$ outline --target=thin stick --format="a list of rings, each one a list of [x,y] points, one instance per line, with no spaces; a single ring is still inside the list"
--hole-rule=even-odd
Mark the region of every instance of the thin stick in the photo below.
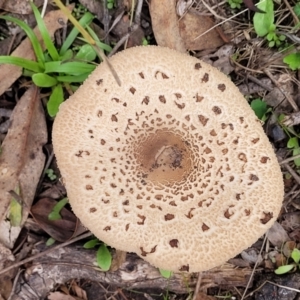
[[[83,234],[75,238],[65,242],[57,245],[42,252],[25,259],[19,262],[17,262],[6,268],[0,271],[0,275],[4,274],[5,273],[14,268],[19,267],[22,265],[32,261],[49,253],[53,251],[64,247],[75,242],[88,237],[92,235],[91,231],[87,233]]]
[[[259,259],[257,259],[252,271],[246,287],[242,296],[241,300],[243,300],[244,299],[248,289],[249,289],[250,284],[254,275],[254,273],[258,265],[259,261]],[[262,253],[262,251],[267,240],[267,237],[268,231],[265,235],[262,246],[261,247],[260,251],[258,255],[258,257],[260,257]]]
[[[284,92],[280,86],[278,82],[273,76],[269,70],[265,69],[264,68],[264,73],[269,77],[274,84],[285,97],[290,104],[294,110],[295,111],[299,111],[299,109],[296,103],[292,97]]]
[[[194,300],[198,299],[197,295],[198,295],[200,288],[202,280],[202,277],[203,273],[201,272],[199,272],[196,286],[194,292],[192,300]]]

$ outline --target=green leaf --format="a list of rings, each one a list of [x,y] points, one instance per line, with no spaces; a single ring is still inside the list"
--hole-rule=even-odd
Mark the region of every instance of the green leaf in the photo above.
[[[94,61],[96,59],[97,55],[94,49],[91,45],[87,44],[86,44],[82,46],[76,55],[75,58],[79,60]]]
[[[65,56],[64,55],[69,48],[71,46],[78,35],[79,33],[78,29],[75,27],[73,27],[73,28],[66,39],[61,48],[59,53],[60,55],[61,56]],[[88,12],[86,12],[79,21],[79,22],[83,27],[84,28],[91,23],[95,16]]]
[[[171,277],[173,273],[172,272],[172,271],[165,270],[161,269],[159,269],[160,274],[165,278],[167,278],[167,279]]]
[[[97,252],[97,253],[96,257],[98,266],[104,271],[108,271],[110,268],[112,259],[111,254],[106,245],[104,244],[102,244],[99,248]]]
[[[37,73],[32,76],[32,79],[35,85],[39,87],[51,87],[56,85],[58,81],[57,80],[57,79],[53,77],[43,73]]]
[[[48,114],[52,117],[54,117],[57,113],[60,105],[64,100],[62,84],[57,84],[54,88],[53,86],[52,92],[47,103],[47,108]]]
[[[253,18],[253,20],[254,28],[258,36],[262,37],[268,34],[270,31],[271,26],[274,24],[274,5],[273,0],[262,0],[258,3],[257,7],[261,10],[265,11],[265,13],[260,13],[256,12]]]
[[[56,240],[55,239],[51,237],[52,238],[49,238],[46,242],[46,246],[50,246],[54,244]]]
[[[300,17],[300,3],[299,2],[297,3],[296,4],[293,9],[295,13],[297,16],[298,17]]]
[[[298,147],[294,149],[293,150],[293,156],[299,155],[300,153],[300,148]],[[296,158],[295,160],[294,158],[294,162],[297,167],[300,166],[300,158]]]
[[[299,146],[298,139],[297,137],[293,137],[289,139],[287,145],[287,147],[291,149],[296,148],[300,147]]]
[[[99,240],[97,239],[93,239],[89,241],[84,244],[83,246],[85,249],[89,249],[94,248],[98,243],[99,245]]]
[[[60,212],[63,207],[68,203],[68,198],[64,198],[57,202],[57,203],[53,208],[51,212],[48,216],[49,221],[50,220],[54,220],[61,219],[61,217]]]
[[[292,70],[296,70],[300,68],[300,52],[296,52],[298,53],[293,53],[288,55],[284,57],[283,62],[289,65],[290,69]]]
[[[39,63],[26,59],[18,57],[8,56],[0,56],[0,65],[1,63],[6,64],[12,64],[23,68],[36,73],[41,72],[43,72],[43,68],[41,67]]]
[[[268,110],[266,102],[265,102],[260,99],[254,99],[251,103],[251,107],[254,111],[257,117],[261,120],[262,120],[264,116],[267,112]]]
[[[20,226],[22,219],[22,207],[20,203],[14,198],[12,197],[10,205],[9,214],[9,218],[11,226],[16,227]],[[16,194],[20,195],[20,190],[19,186],[17,186],[14,191],[16,192]]]
[[[113,49],[108,45],[106,44],[101,42],[96,33],[88,26],[87,25],[87,30],[91,36],[95,41],[97,46],[101,48],[101,49],[105,51],[109,52]]]
[[[78,82],[79,83],[83,82],[89,76],[91,72],[87,72],[89,73],[85,73],[78,75],[71,75],[61,76],[57,76],[56,78],[59,82],[74,83]]]
[[[291,254],[291,256],[294,261],[294,262],[298,264],[300,260],[300,250],[296,248],[294,248]]]
[[[44,57],[43,50],[33,30],[24,22],[18,19],[8,16],[1,16],[0,19],[3,19],[12,22],[16,23],[19,27],[23,29],[31,42],[33,49],[37,58],[38,63],[42,66],[42,62],[44,61]]]
[[[278,267],[275,271],[275,274],[280,275],[284,274],[292,270],[295,266],[296,265],[292,264],[290,265],[286,265]]]
[[[59,55],[57,50],[52,41],[48,31],[45,25],[44,21],[41,16],[40,13],[37,8],[33,3],[34,2],[30,2],[30,4],[35,16],[39,30],[41,34],[46,47],[50,55],[53,60],[59,60]]]
[[[45,73],[53,73],[53,72],[69,74],[70,75],[78,75],[82,73],[87,73],[87,72],[91,73],[96,67],[96,65],[94,65],[82,62],[69,62],[63,63],[59,61],[55,61],[51,62],[46,62],[45,65]]]

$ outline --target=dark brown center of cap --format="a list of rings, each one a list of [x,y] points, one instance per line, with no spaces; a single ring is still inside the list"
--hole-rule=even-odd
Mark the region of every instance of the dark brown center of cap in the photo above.
[[[151,133],[144,139],[135,144],[135,148],[136,158],[141,171],[147,179],[151,181],[155,184],[171,185],[176,182],[180,182],[185,179],[190,172],[192,164],[190,152],[186,144],[180,135],[170,131],[160,130],[155,133]]]

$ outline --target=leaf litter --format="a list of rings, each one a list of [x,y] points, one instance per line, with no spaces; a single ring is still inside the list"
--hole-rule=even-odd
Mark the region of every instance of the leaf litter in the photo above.
[[[296,97],[299,87],[297,71],[292,72],[283,61],[283,50],[268,47],[264,38],[258,38],[252,28],[253,12],[259,11],[252,0],[243,0],[244,6],[250,10],[242,15],[233,16],[240,11],[232,11],[227,3],[212,0],[198,1],[176,1],[182,6],[180,15],[176,14],[175,1],[166,4],[161,1],[152,0],[148,12],[144,3],[141,21],[138,25],[141,30],[134,43],[138,44],[141,39],[146,38],[148,42],[153,42],[155,37],[157,44],[169,46],[183,52],[189,49],[196,56],[210,62],[230,75],[250,101],[259,97],[272,109],[272,117],[266,119],[265,126],[270,137],[274,139],[274,148],[281,150],[280,155],[283,160],[291,156],[291,152],[286,146],[287,134],[277,141],[272,128],[278,126],[277,115],[284,114],[287,118],[296,113],[287,98],[295,99],[296,106],[299,102]],[[66,215],[61,224],[53,227],[47,216],[55,204],[51,197],[65,196],[65,190],[59,187],[58,181],[49,183],[44,177],[42,184],[42,193],[49,192],[50,198],[36,195],[36,188],[43,173],[45,160],[41,148],[47,141],[47,136],[43,109],[36,103],[40,103],[39,93],[31,86],[19,102],[30,93],[34,101],[29,103],[32,110],[38,109],[38,114],[26,114],[27,110],[20,111],[17,104],[10,119],[11,124],[2,146],[0,171],[5,174],[5,184],[0,186],[0,213],[1,219],[0,238],[4,246],[4,260],[10,261],[15,258],[9,249],[14,248],[21,229],[25,223],[30,209],[39,227],[59,241],[65,241],[72,237],[78,226],[75,216],[64,207],[62,214]],[[297,247],[300,240],[300,231],[299,210],[297,204],[299,187],[293,178],[299,172],[291,159],[289,163],[295,170],[295,175],[287,169],[282,169],[287,183],[287,204],[281,217],[268,234],[268,247],[263,252],[263,261],[259,262],[260,274],[269,274],[268,280],[276,282],[273,272],[275,268],[288,261],[288,251],[281,252],[281,245],[285,242],[285,248]],[[8,90],[23,83],[21,70],[8,68],[8,65],[0,65],[0,72],[0,105],[12,97]],[[280,32],[288,30],[287,34],[292,34],[295,18],[284,0],[280,5],[275,3],[276,18]],[[95,12],[105,28],[109,28],[108,15],[113,19],[120,15],[128,14],[133,4],[129,1],[117,1],[121,8],[110,11],[102,8]],[[51,11],[45,17],[49,22],[49,31],[52,35],[67,22],[64,15],[59,15],[60,11]],[[253,263],[262,244],[258,241],[251,249],[245,249],[246,256],[236,258],[236,265],[242,265],[242,260],[253,268]],[[122,30],[114,31],[114,36],[107,34],[106,39],[117,42],[133,23],[128,17],[118,24]],[[30,45],[24,42],[13,53],[18,56],[34,59]],[[213,288],[208,290],[209,293],[223,297],[235,291],[228,288],[221,292]],[[84,297],[73,290],[74,294],[70,295],[64,290],[59,296]],[[207,295],[197,291],[198,299],[209,299]],[[120,261],[113,270],[117,270],[124,262],[124,253]],[[293,126],[298,133],[297,123],[293,122],[286,125]],[[271,20],[267,14],[263,19],[263,24]],[[269,290],[257,285],[262,294]],[[50,297],[59,297],[58,292],[53,292]],[[293,61],[293,69],[297,69],[297,62]],[[244,288],[238,287],[239,293],[243,294]],[[18,130],[14,131],[13,125],[17,125]],[[31,208],[34,197],[36,203]],[[86,5],[94,10],[90,3]],[[26,127],[22,124],[32,124]],[[29,149],[33,149],[34,159],[32,153]],[[61,18],[62,22],[56,22]],[[264,35],[264,31],[258,35]],[[34,137],[30,136],[34,131]],[[254,299],[260,299],[254,295]],[[18,82],[12,83],[19,78]],[[23,135],[29,137],[24,139]]]

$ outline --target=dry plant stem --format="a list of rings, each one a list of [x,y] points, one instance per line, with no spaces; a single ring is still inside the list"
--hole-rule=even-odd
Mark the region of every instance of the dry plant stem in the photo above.
[[[254,266],[251,274],[247,285],[241,298],[241,300],[245,299],[245,296],[250,285],[250,284],[252,281],[253,276],[259,262],[258,258]],[[268,231],[265,235],[262,246],[261,247],[260,251],[258,255],[258,257],[261,256],[263,249],[267,240]]]
[[[231,62],[236,65],[240,68],[253,73],[263,74],[264,72],[262,71],[251,69],[240,64],[232,59],[230,59]]]
[[[138,25],[136,24],[134,24],[131,28],[130,32],[126,34],[126,35],[122,37],[114,47],[112,50],[108,55],[108,57],[110,57],[115,54],[120,47],[126,42],[131,34],[138,29]]]
[[[197,283],[195,288],[194,293],[192,300],[196,300],[198,298],[197,296],[199,292],[202,280],[202,276],[203,272],[199,272],[198,277]]]
[[[41,257],[46,254],[51,252],[54,250],[62,248],[68,245],[80,240],[88,237],[92,235],[91,231],[81,235],[73,239],[60,244],[42,252],[25,259],[10,266],[2,270],[0,270],[0,275],[5,273],[10,270],[14,268],[19,267],[22,265],[32,261],[37,258]]]
[[[275,283],[268,280],[266,280],[266,281],[262,283],[259,287],[247,295],[244,299],[245,299],[251,296],[256,292],[258,291],[267,283],[271,284],[280,288],[286,289],[292,291],[299,293],[300,293],[300,290],[286,286],[280,285]],[[241,300],[243,300],[242,298]]]
[[[227,21],[228,19],[217,14],[204,0],[202,0],[203,5],[207,8],[206,9],[218,19],[219,19]],[[220,25],[219,23],[218,25]]]
[[[299,109],[296,103],[292,97],[284,92],[277,81],[273,76],[269,70],[265,69],[264,68],[264,73],[269,77],[274,84],[286,98],[288,102],[289,102],[292,107],[294,111],[299,111]]]
[[[295,13],[293,9],[289,3],[289,1],[287,0],[283,0],[286,6],[290,12],[293,17],[294,21],[294,25],[296,26],[299,22],[299,19]]]
[[[290,165],[286,164],[283,164],[283,167],[291,174],[298,184],[299,186],[300,184],[300,178]]]
[[[265,84],[260,80],[253,76],[249,74],[248,76],[247,74],[247,78],[251,80],[253,82],[257,84],[266,90],[270,92],[273,90],[268,86]]]
[[[143,0],[138,0],[136,9],[135,14],[134,23],[140,25],[141,13],[143,2]]]
[[[281,161],[279,161],[279,164],[282,165],[292,161],[298,158],[300,158],[300,154],[297,154],[297,155],[290,157]]]
[[[194,41],[199,38],[203,36],[212,30],[228,21],[233,19],[241,14],[245,13],[248,10],[246,9],[232,16],[213,26],[209,29],[204,32],[195,38],[194,37]],[[221,16],[220,18],[222,18]]]
[[[13,295],[14,297],[14,292],[16,288],[18,281],[19,277],[24,270],[18,270],[18,272],[14,280],[12,288],[10,294],[9,298],[6,300],[12,300]]]

